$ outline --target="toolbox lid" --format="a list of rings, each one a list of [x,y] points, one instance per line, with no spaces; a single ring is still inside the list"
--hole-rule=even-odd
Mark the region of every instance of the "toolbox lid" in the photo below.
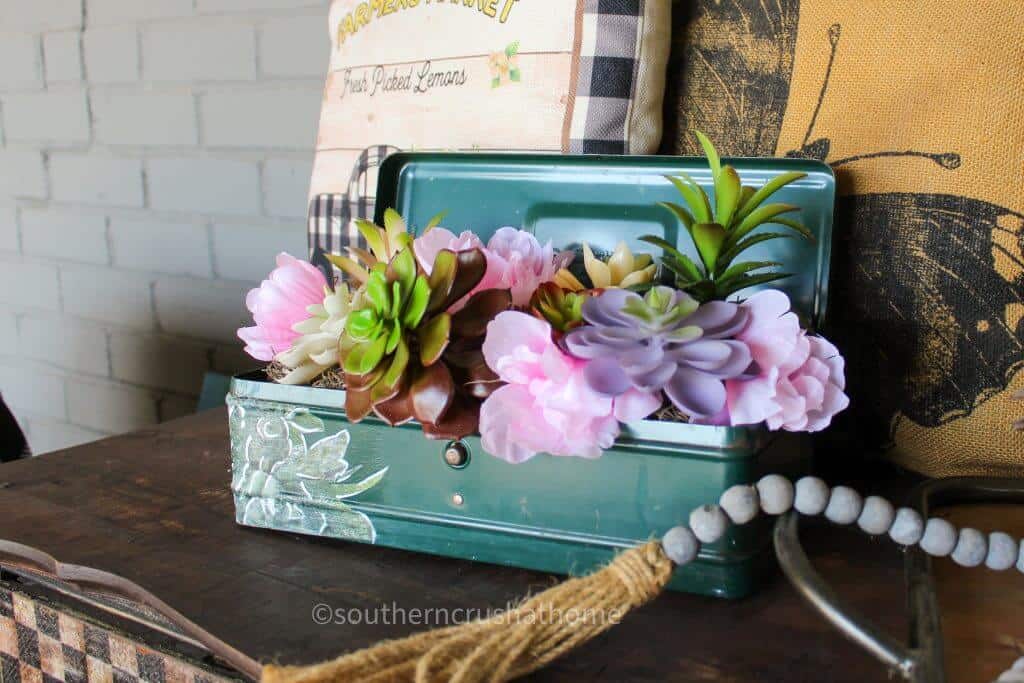
[[[713,197],[712,173],[704,157],[567,155],[528,153],[426,153],[397,153],[387,158],[379,169],[375,222],[382,226],[384,209],[393,208],[404,216],[414,234],[439,212],[448,212],[441,225],[456,233],[469,229],[486,241],[499,227],[510,226],[532,232],[542,244],[550,240],[556,249],[579,251],[584,240],[598,253],[609,253],[623,240],[635,252],[659,256],[659,249],[638,239],[645,234],[659,235],[696,260],[698,254],[675,216],[656,202],[681,200],[676,190],[664,176],[686,172]],[[835,187],[834,174],[828,165],[808,159],[723,159],[736,168],[744,184],[757,188],[778,174],[789,171],[806,172],[806,177],[779,190],[771,200],[801,206],[799,213],[788,214],[803,223],[816,237],[814,242],[800,238],[771,240],[757,245],[744,254],[744,259],[781,262],[780,270],[794,275],[762,287],[782,289],[790,296],[795,311],[816,327],[822,324],[826,307]],[[740,292],[744,298],[759,288],[754,287]],[[772,231],[770,223],[759,229]]]

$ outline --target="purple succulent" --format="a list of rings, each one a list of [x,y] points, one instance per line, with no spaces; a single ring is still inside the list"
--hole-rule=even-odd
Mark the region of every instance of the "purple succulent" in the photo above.
[[[610,289],[584,302],[582,312],[586,324],[565,336],[566,349],[578,358],[589,360],[584,377],[592,390],[615,397],[633,388],[644,391],[663,391],[679,410],[696,420],[707,420],[719,414],[726,406],[725,380],[749,376],[755,371],[748,344],[733,338],[748,324],[749,312],[734,303],[713,300],[701,305],[689,294],[659,285],[643,295],[623,289]]]

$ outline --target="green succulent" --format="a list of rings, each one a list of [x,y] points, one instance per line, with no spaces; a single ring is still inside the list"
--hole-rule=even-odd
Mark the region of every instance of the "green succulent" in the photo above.
[[[779,189],[807,175],[799,172],[789,172],[778,175],[758,189],[743,185],[734,167],[722,163],[710,140],[699,130],[696,135],[705,152],[712,172],[715,200],[713,205],[706,192],[688,175],[683,173],[678,177],[666,176],[679,192],[686,206],[670,202],[658,202],[673,213],[684,226],[699,255],[699,263],[679,251],[676,247],[660,237],[650,235],[640,238],[663,249],[662,265],[674,274],[676,286],[687,291],[700,301],[723,299],[742,289],[783,279],[791,274],[768,270],[782,264],[768,261],[735,261],[741,254],[757,244],[771,240],[791,237],[791,233],[777,232],[750,233],[762,225],[775,224],[788,228],[800,236],[813,241],[813,234],[801,223],[783,215],[799,210],[797,206],[781,203],[764,203]]]
[[[384,213],[384,228],[364,219],[356,219],[356,226],[368,246],[368,250],[352,246],[347,247],[348,256],[330,254],[325,256],[329,261],[343,272],[357,285],[365,284],[374,270],[382,271],[397,254],[413,244],[413,237],[409,234],[406,222],[398,212],[389,207]],[[440,223],[446,213],[441,213],[433,217],[423,231],[428,231]]]
[[[364,307],[350,313],[346,323],[346,337],[355,343],[345,356],[344,369],[349,374],[366,375],[379,366],[384,358],[393,354],[399,360],[408,361],[410,341],[415,341],[422,355],[432,362],[431,356],[443,344],[450,319],[444,315],[434,316],[428,324],[424,324],[431,293],[430,285],[426,277],[418,272],[411,248],[407,247],[398,253],[385,270],[375,270],[369,273],[363,296]]]
[[[393,426],[417,419],[428,436],[439,438],[459,438],[476,430],[478,406],[472,403],[489,395],[494,377],[486,367],[480,350],[487,323],[498,313],[512,306],[508,290],[487,290],[475,293],[456,314],[448,310],[463,298],[481,281],[486,269],[486,257],[477,249],[457,253],[449,250],[439,251],[429,275],[419,269],[411,246],[405,246],[384,267],[374,267],[368,274],[359,303],[349,315],[341,345],[346,384],[346,414],[355,423],[373,412]]]
[[[555,330],[562,333],[567,332],[583,323],[582,309],[583,303],[590,294],[582,292],[575,292],[564,289],[554,282],[547,282],[540,285],[531,298],[530,307],[534,314],[550,323]]]

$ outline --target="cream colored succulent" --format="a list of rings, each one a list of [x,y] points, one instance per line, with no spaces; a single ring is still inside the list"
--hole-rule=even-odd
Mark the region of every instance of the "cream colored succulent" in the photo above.
[[[648,254],[634,255],[624,241],[618,244],[612,255],[606,263],[596,258],[588,244],[583,242],[584,265],[594,289],[623,288],[653,282],[657,268],[652,262],[652,257]],[[555,277],[554,282],[564,289],[572,291],[581,291],[587,289],[568,269],[562,269]]]
[[[344,283],[339,283],[334,290],[325,287],[324,302],[307,307],[311,317],[293,326],[293,330],[303,335],[294,341],[290,349],[277,355],[275,359],[290,371],[278,381],[283,384],[307,384],[329,369],[339,365],[339,346],[349,312],[352,308],[352,296]]]

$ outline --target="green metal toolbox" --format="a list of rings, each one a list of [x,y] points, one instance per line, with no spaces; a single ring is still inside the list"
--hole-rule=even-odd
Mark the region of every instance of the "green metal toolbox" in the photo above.
[[[427,440],[416,424],[393,428],[371,417],[356,425],[345,420],[344,391],[273,384],[254,372],[233,378],[229,398],[235,516],[239,524],[336,538],[559,573],[581,574],[608,560],[615,553],[685,522],[692,507],[715,500],[730,485],[751,482],[767,470],[795,474],[805,469],[811,452],[807,435],[748,428],[715,427],[649,420],[626,426],[616,445],[597,460],[543,455],[515,466],[484,453],[476,436],[454,444]],[[452,231],[472,230],[485,240],[498,228],[509,225],[533,232],[542,243],[551,240],[558,249],[578,248],[584,239],[597,251],[609,252],[623,239],[637,253],[653,249],[637,238],[656,233],[688,252],[673,215],[655,203],[674,199],[674,187],[662,176],[685,171],[710,191],[711,177],[703,158],[414,153],[389,156],[380,169],[377,209],[396,208],[414,229],[439,211],[448,210],[444,223]],[[795,275],[780,284],[805,320],[819,324],[825,312],[835,184],[830,168],[817,162],[793,159],[730,159],[746,184],[758,186],[781,171],[803,171],[807,177],[781,190],[778,200],[802,206],[801,221],[816,235],[816,241],[774,240],[759,245],[750,258],[777,261]],[[702,549],[698,561],[678,569],[670,588],[723,597],[740,597],[753,592],[770,538],[768,527],[754,523],[733,529],[720,541]]]

